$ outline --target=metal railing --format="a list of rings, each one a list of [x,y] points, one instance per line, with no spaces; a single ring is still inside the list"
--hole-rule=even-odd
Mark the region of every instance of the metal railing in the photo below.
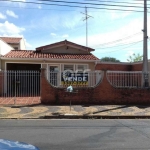
[[[74,87],[93,87],[97,85],[99,83],[100,83],[103,77],[103,71],[91,71],[84,73],[70,73],[67,77],[66,74],[64,76],[64,72],[62,72],[56,71],[58,72],[53,71],[49,71],[48,73],[47,71],[47,78],[49,82],[52,86],[59,87],[66,87],[70,85],[72,85]]]
[[[29,97],[40,96],[40,72],[38,71],[18,71],[11,70],[7,71],[1,71],[0,74],[0,96],[3,97]]]
[[[113,87],[122,88],[138,88],[142,87],[142,71],[107,71],[106,75],[107,77],[107,79],[109,82]]]

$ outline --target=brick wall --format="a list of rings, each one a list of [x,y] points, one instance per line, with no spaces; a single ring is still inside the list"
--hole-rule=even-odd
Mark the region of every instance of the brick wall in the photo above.
[[[143,64],[142,63],[140,64],[133,64],[132,67],[132,71],[142,71]]]
[[[105,71],[103,80],[97,87],[93,88],[78,88],[78,93],[69,93],[65,92],[63,88],[56,88],[50,85],[46,78],[45,79],[44,69],[42,69],[41,72],[41,102],[45,104],[69,104],[71,99],[72,104],[85,104],[83,105],[90,104],[125,104],[123,105],[130,104],[136,104],[134,105],[141,104],[150,104],[150,89],[118,89],[111,86],[106,77],[106,71]],[[117,70],[128,71],[133,69],[134,71],[138,71],[138,70],[141,66],[136,64],[133,68],[132,65],[111,65],[107,64],[107,65],[98,64],[96,67],[96,70]]]
[[[113,63],[115,64],[109,63],[100,63],[102,64],[97,64],[95,68],[95,70],[109,70],[124,71],[131,71],[132,69],[132,65],[128,64],[124,64],[116,63],[117,64]]]
[[[54,88],[50,85],[45,77],[45,70],[43,67],[41,70],[41,84],[40,82],[41,86],[41,91],[40,96],[41,94],[41,99],[42,103],[54,103],[56,98],[55,96],[56,96],[55,92],[56,94],[56,89]]]

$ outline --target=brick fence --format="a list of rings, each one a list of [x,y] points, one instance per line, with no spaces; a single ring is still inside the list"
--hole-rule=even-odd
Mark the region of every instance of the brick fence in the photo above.
[[[97,87],[93,88],[78,88],[78,93],[71,93],[69,94],[64,91],[64,88],[57,88],[52,86],[47,80],[45,76],[45,69],[41,69],[41,102],[44,104],[69,104],[69,103],[71,99],[72,104],[80,104],[84,105],[91,104],[125,104],[123,105],[130,104],[135,104],[133,105],[142,104],[150,104],[150,89],[118,89],[111,86],[106,77],[106,71],[104,71],[104,76],[103,80]],[[134,71],[136,70],[135,68],[139,68],[138,69],[142,66],[141,65],[137,65],[136,67],[134,65]],[[127,71],[130,68],[132,71],[132,66],[128,66],[127,69],[128,67]],[[101,68],[99,65],[99,69]],[[123,69],[126,70],[126,69],[127,68]]]

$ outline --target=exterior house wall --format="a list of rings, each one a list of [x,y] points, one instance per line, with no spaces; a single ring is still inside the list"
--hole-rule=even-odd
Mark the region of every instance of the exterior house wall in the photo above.
[[[26,50],[26,47],[24,38],[23,37],[20,41],[20,50]]]
[[[18,43],[19,44],[11,43],[7,43],[15,49],[18,50],[20,49],[20,44]]]
[[[39,59],[35,60],[30,60],[32,59],[28,60],[19,59],[21,60],[14,59],[16,60],[2,60],[2,70],[8,69],[6,67],[6,63],[20,63],[20,64],[22,63],[31,64],[29,63],[34,64],[41,64],[42,69],[43,68],[47,68],[49,65],[54,64],[59,64],[57,65],[66,64],[77,64],[75,65],[79,64],[83,64],[81,65],[87,64],[89,68],[91,71],[96,70],[94,69],[95,67],[95,63],[93,62],[79,62],[79,61],[77,62],[73,61],[71,62],[67,61],[69,62],[65,61],[56,61],[48,60],[50,61],[46,60],[46,62],[43,58],[43,60],[37,60]]]
[[[14,49],[14,48],[9,45],[0,39],[0,54],[3,55],[4,55],[10,51]]]

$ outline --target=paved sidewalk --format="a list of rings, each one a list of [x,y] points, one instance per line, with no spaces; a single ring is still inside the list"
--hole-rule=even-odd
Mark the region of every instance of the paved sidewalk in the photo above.
[[[66,106],[68,105],[62,106],[55,106],[43,105],[39,103],[36,103],[33,105],[34,104],[30,105],[1,105],[0,108],[0,118],[3,119],[30,119],[59,118],[75,118],[73,119],[82,118],[130,118],[150,118],[150,106],[138,106],[118,105],[92,105],[88,106],[78,105]]]
[[[0,106],[4,106],[5,105],[6,106],[11,105],[15,105],[13,104],[18,105],[23,105],[21,106],[29,105],[40,104],[41,103],[40,98],[41,97],[0,97]]]

